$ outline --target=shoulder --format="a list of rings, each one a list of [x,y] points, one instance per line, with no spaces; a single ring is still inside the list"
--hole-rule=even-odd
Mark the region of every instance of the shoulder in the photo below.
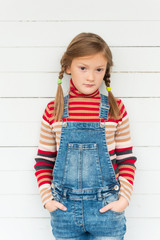
[[[48,102],[47,106],[46,106],[48,109],[50,111],[54,109],[54,100],[50,100],[52,101]]]
[[[45,107],[43,117],[43,119],[48,121],[49,122],[50,122],[50,118],[51,119],[53,115],[54,105],[54,100],[53,100],[49,102],[48,102],[46,106]]]

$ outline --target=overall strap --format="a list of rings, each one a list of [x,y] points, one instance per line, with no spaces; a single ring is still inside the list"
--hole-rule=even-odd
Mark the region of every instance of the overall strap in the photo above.
[[[108,119],[109,106],[108,101],[108,97],[106,95],[100,94],[101,98],[99,109],[99,117],[101,118]],[[69,98],[69,94],[65,95],[67,96],[64,96],[64,110],[62,118],[67,118],[69,115],[68,110]]]
[[[69,98],[69,94],[68,93],[65,97],[64,95],[64,110],[62,118],[65,118],[69,116],[68,109]]]
[[[101,100],[99,108],[99,117],[101,118],[108,119],[109,105],[108,101],[108,97],[107,96],[100,93],[101,97]]]

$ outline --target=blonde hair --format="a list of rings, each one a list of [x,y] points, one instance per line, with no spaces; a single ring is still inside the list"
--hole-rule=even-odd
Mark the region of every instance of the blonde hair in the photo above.
[[[61,66],[61,70],[59,73],[59,79],[62,79],[65,72],[67,75],[66,71],[67,67],[70,67],[73,59],[77,57],[80,57],[92,55],[98,53],[102,53],[107,60],[107,65],[105,74],[103,79],[105,83],[106,87],[110,87],[110,75],[111,67],[113,66],[112,55],[111,51],[109,47],[105,41],[98,35],[93,33],[89,33],[83,32],[73,38],[63,55],[60,61]],[[61,84],[58,84],[57,91],[54,103],[54,111],[55,121],[60,121],[63,115],[64,105],[64,97],[63,90]],[[111,91],[109,91],[108,94],[108,98],[110,106],[109,113],[110,117],[113,118],[117,119],[119,115],[119,110],[117,102]]]

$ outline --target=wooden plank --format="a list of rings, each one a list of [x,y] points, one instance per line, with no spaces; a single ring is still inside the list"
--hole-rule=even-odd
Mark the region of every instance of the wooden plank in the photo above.
[[[159,21],[148,21],[147,23],[144,21],[118,21],[77,21],[71,21],[37,22],[38,21],[30,22],[0,22],[0,34],[1,32],[0,45],[2,47],[27,47],[38,47],[49,46],[47,47],[57,46],[55,47],[67,46],[73,37],[73,32],[75,36],[81,32],[92,32],[100,35],[106,41],[109,46],[144,46],[159,46],[159,31],[156,30],[159,29],[160,25]],[[72,31],[68,31],[68,29],[72,29]],[[105,28],[108,31],[104,31]]]
[[[160,227],[159,229],[160,223],[160,218],[145,218],[141,217],[143,218],[129,218],[127,222],[127,232],[125,235],[125,240],[141,240],[143,239],[148,240],[152,239],[153,240],[159,240],[160,238]]]
[[[131,20],[160,20],[159,9],[159,1],[155,0],[147,2],[144,0],[139,1],[137,0],[131,2],[126,0],[116,1],[102,0],[99,1],[98,10],[97,9],[97,1],[89,0],[81,0],[77,5],[77,2],[72,0],[64,1],[66,0],[60,0],[55,3],[55,1],[48,0],[44,2],[45,1],[39,0],[34,0],[34,2],[30,0],[26,2],[24,1],[16,0],[13,2],[9,0],[5,0],[0,10],[0,20],[12,21],[13,20],[33,21],[58,20],[75,20],[73,21],[82,20],[93,20],[124,20],[122,21]]]
[[[19,240],[37,239],[42,240],[50,239],[54,240],[55,239],[52,234],[52,231],[50,222],[49,218],[42,218],[44,219],[38,218],[25,218],[21,217],[23,218],[0,218],[0,222],[1,228],[0,235],[1,239],[6,240],[14,239]]]

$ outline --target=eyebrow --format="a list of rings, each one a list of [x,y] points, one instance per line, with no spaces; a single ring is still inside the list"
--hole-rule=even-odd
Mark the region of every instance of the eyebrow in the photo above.
[[[78,63],[81,64],[82,64],[88,67],[88,65],[83,63]],[[99,65],[101,66],[96,66],[99,67],[105,67],[105,65]]]

